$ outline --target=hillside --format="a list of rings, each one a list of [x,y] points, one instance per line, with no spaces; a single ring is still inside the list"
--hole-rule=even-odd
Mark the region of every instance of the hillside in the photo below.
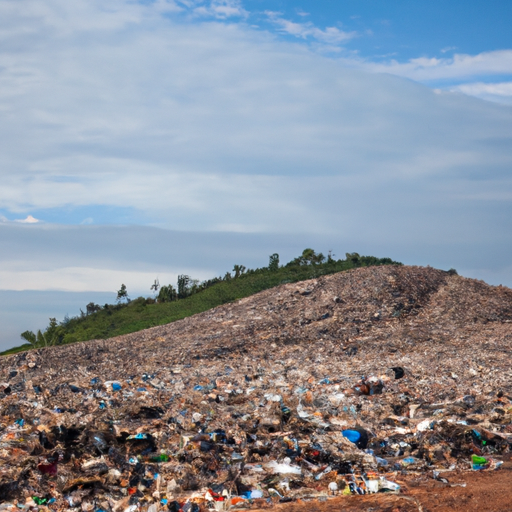
[[[240,502],[246,507],[262,505],[268,497],[276,501],[326,495],[328,483],[336,482],[339,488],[362,472],[387,475],[392,480],[394,470],[470,469],[471,454],[496,457],[508,451],[512,425],[512,388],[510,364],[512,345],[512,290],[426,267],[383,266],[357,269],[297,283],[289,283],[173,323],[114,338],[26,352],[0,359],[0,415],[1,419],[0,488],[10,500],[38,495],[64,503],[64,496],[88,510],[96,506],[117,511],[136,503],[144,508],[164,497],[170,502],[190,499],[203,508],[206,488],[241,496],[251,490],[261,491],[263,498]],[[342,434],[343,430],[362,428],[373,452],[366,453]],[[289,474],[278,473],[284,466]]]
[[[130,301],[125,287],[117,303],[101,305],[92,303],[87,304],[79,316],[64,319],[60,324],[56,318],[51,318],[47,328],[36,333],[27,330],[20,336],[30,342],[10,349],[0,354],[5,355],[33,348],[67,344],[94,339],[105,339],[176,321],[187,317],[285,283],[296,282],[355,268],[380,265],[402,265],[389,258],[379,258],[372,256],[361,256],[356,253],[347,253],[344,259],[333,259],[330,253],[327,258],[321,253],[317,253],[312,249],[305,249],[302,255],[281,266],[279,264],[279,254],[273,254],[269,259],[269,266],[255,269],[247,269],[242,265],[234,265],[233,273],[228,272],[223,276],[200,282],[186,275],[179,276],[177,286],[155,284],[150,288],[155,289],[155,297],[141,297]]]

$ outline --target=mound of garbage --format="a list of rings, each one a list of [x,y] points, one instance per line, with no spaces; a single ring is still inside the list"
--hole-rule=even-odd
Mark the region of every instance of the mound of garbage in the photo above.
[[[72,510],[88,512],[247,510],[288,502],[376,492],[401,492],[396,476],[408,472],[423,472],[442,480],[443,470],[491,470],[500,467],[500,456],[509,451],[512,440],[512,392],[510,358],[512,347],[512,291],[428,267],[386,266],[357,269],[304,282],[283,285],[178,322],[111,339],[36,350],[0,359],[0,510]]]

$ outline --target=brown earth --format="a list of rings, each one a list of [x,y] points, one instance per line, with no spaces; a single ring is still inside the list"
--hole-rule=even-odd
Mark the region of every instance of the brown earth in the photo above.
[[[375,494],[371,495],[336,498],[325,502],[308,502],[290,504],[276,505],[275,510],[286,512],[465,512],[512,512],[511,486],[512,482],[512,463],[507,463],[502,470],[495,472],[478,472],[454,474],[446,473],[451,483],[444,484],[424,476],[409,475],[397,480],[404,486],[404,492],[398,495]],[[262,512],[269,509],[259,509],[252,512]]]
[[[109,471],[116,468],[128,478],[133,470],[126,462],[131,455],[143,456],[125,440],[129,434],[152,432],[159,452],[169,453],[171,460],[158,469],[165,483],[174,479],[173,497],[190,496],[216,484],[238,490],[258,484],[256,476],[232,473],[227,454],[240,453],[247,465],[283,461],[286,434],[302,446],[302,455],[292,455],[292,464],[302,467],[302,477],[290,480],[293,503],[272,505],[290,511],[366,510],[383,511],[512,510],[509,500],[512,474],[508,458],[512,421],[512,387],[510,361],[512,346],[512,291],[431,268],[388,266],[358,269],[305,282],[284,285],[175,323],[120,337],[18,354],[0,359],[0,380],[10,391],[0,397],[0,489],[7,489],[5,500],[23,500],[46,493],[56,497],[54,509],[65,507],[66,484],[88,473],[79,465],[103,456]],[[374,454],[388,460],[388,478],[402,484],[401,493],[342,497],[326,501],[304,501],[304,490],[326,495],[328,481],[339,480],[348,461],[356,472],[379,471],[374,460],[340,435],[341,430],[356,427],[367,429]],[[100,483],[77,498],[86,512],[90,503],[103,503],[103,509],[114,508],[127,495],[121,481],[108,484]],[[205,455],[193,439],[186,449],[182,438],[192,438],[201,427],[206,433],[221,427],[236,443]],[[469,472],[471,453],[506,461],[497,471]],[[60,453],[58,482],[40,475],[37,464],[50,464],[55,451]],[[374,376],[384,387],[370,396],[361,387],[361,376]],[[80,446],[70,446],[62,436],[62,426],[80,433]],[[149,488],[140,490],[139,503],[145,508],[156,499]],[[450,484],[431,479],[433,469],[445,472]],[[282,484],[277,478],[259,482],[263,490]],[[91,440],[95,431],[106,437],[104,448]],[[120,382],[124,390],[113,392],[106,380]],[[406,376],[395,380],[392,368],[403,368]],[[334,469],[319,480],[314,479],[328,464]],[[19,432],[12,424],[23,417],[26,425]],[[401,461],[411,455],[417,462],[406,468]],[[314,443],[321,445],[320,456],[311,454]],[[245,437],[253,434],[258,450]],[[42,442],[40,431],[45,430],[49,442]],[[466,487],[449,487],[464,480]],[[283,404],[290,410],[284,418]],[[477,441],[471,431],[483,437]]]

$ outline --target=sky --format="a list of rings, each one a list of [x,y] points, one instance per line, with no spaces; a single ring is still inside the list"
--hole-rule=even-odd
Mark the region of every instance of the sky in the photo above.
[[[512,287],[511,237],[512,200],[512,5],[509,1],[311,0],[301,1],[237,0],[0,0],[0,322],[0,350],[19,344],[22,330],[44,328],[49,317],[75,316],[89,301],[112,302],[122,282],[131,296],[148,295],[154,279],[174,284],[180,272],[201,280],[223,274],[237,264],[261,268],[275,251],[287,262],[308,247],[343,257],[346,251],[391,258],[409,264],[458,269],[458,274]]]

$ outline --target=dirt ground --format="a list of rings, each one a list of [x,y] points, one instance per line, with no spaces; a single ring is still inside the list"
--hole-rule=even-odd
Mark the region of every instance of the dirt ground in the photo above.
[[[509,458],[501,468],[495,471],[450,473],[443,473],[442,476],[447,479],[449,483],[437,481],[425,475],[407,475],[397,478],[396,482],[400,483],[404,492],[399,495],[382,493],[362,496],[352,496],[330,499],[325,502],[297,502],[287,505],[279,505],[272,509],[281,512],[439,512],[512,512],[512,462]],[[256,512],[263,512],[263,508]]]

